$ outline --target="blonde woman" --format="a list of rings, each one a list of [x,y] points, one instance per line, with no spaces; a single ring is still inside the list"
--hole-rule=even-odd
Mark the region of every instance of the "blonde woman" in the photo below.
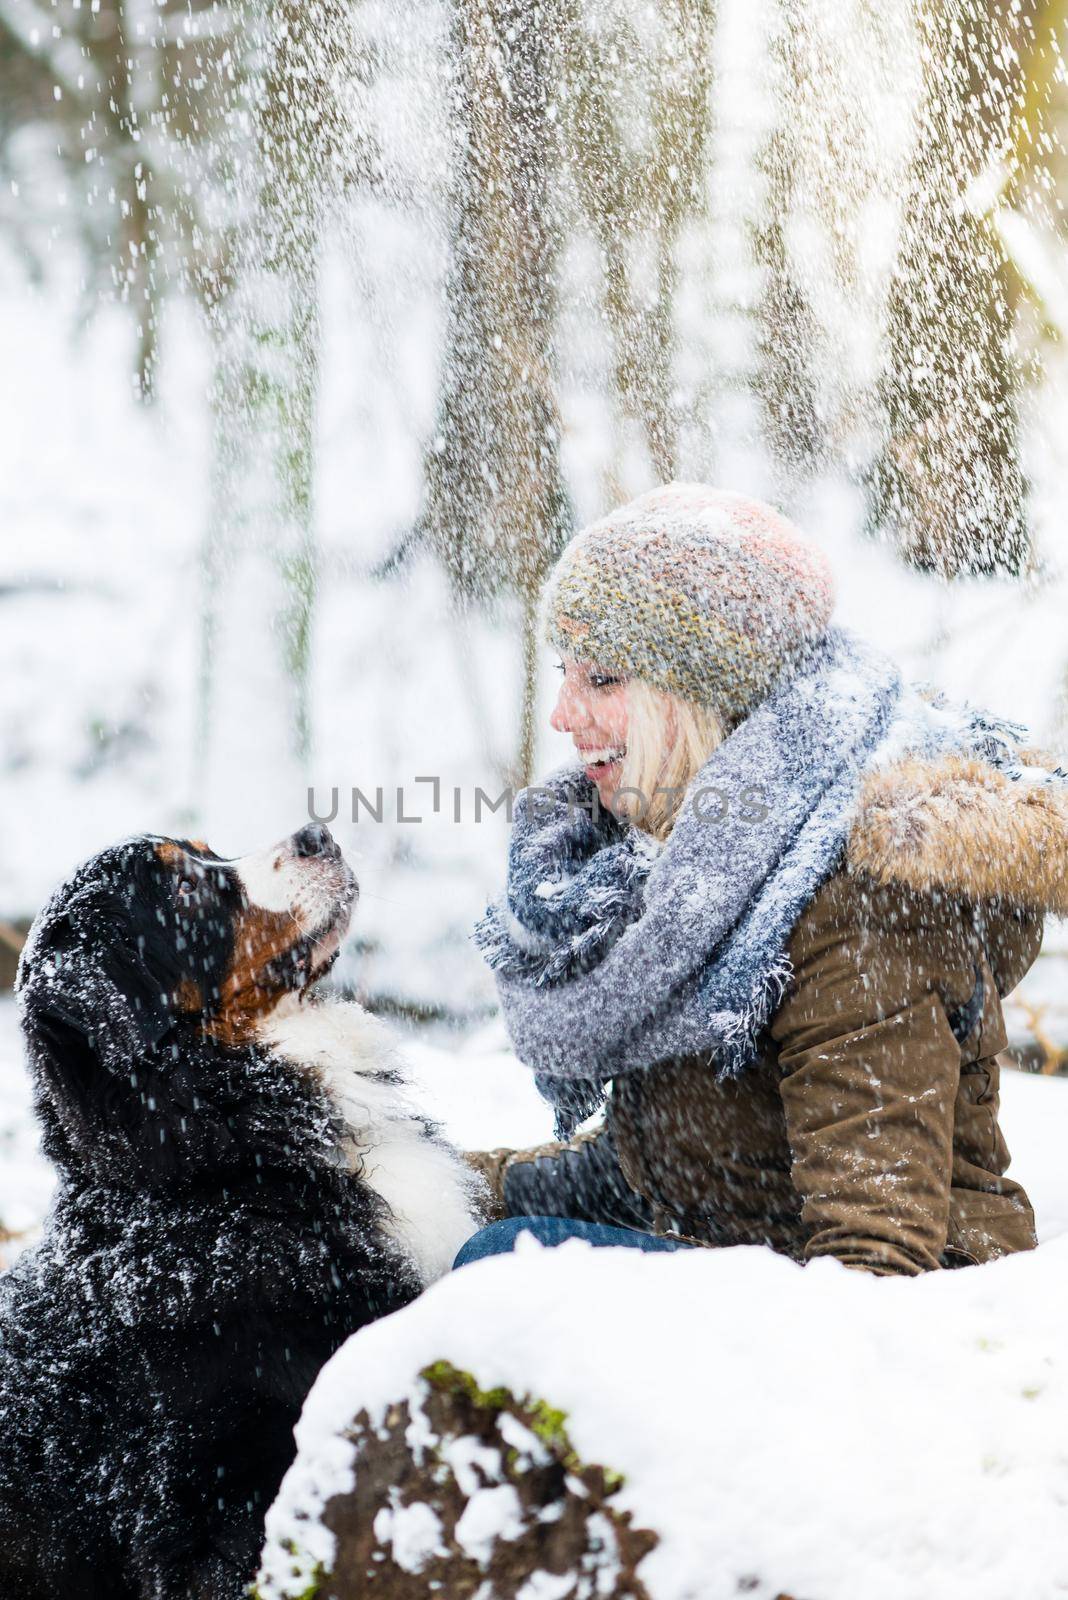
[[[703,486],[672,485],[640,498],[575,537],[550,577],[543,602],[548,637],[560,653],[563,678],[552,726],[572,736],[577,761],[517,804],[505,893],[489,909],[476,937],[493,968],[512,1044],[556,1109],[558,1142],[538,1150],[473,1153],[496,1197],[498,1219],[465,1245],[457,1264],[510,1248],[524,1229],[549,1244],[572,1237],[649,1249],[760,1242],[802,1261],[825,1255],[870,1272],[907,1274],[987,1260],[1034,1246],[1034,1218],[998,1127],[998,1053],[1006,1044],[1001,1001],[1036,959],[1045,911],[1068,911],[1068,777],[1049,760],[1021,747],[1022,728],[904,684],[893,662],[832,621],[833,583],[822,553],[770,507]]]

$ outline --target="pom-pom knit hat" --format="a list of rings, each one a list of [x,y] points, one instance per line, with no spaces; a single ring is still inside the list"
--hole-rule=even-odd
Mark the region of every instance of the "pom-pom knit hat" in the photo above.
[[[717,710],[731,727],[744,719],[785,670],[800,663],[808,647],[826,632],[834,605],[833,577],[824,554],[783,516],[764,503],[703,485],[671,484],[643,495],[579,532],[567,546],[546,581],[541,603],[546,638],[561,652]]]

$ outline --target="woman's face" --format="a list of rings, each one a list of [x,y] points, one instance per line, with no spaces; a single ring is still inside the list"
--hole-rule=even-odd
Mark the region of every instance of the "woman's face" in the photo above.
[[[593,664],[566,657],[561,664],[563,679],[556,705],[550,717],[551,726],[559,732],[569,733],[582,760],[586,774],[597,788],[601,804],[609,810],[619,784],[626,747],[628,724],[628,688],[626,680],[612,674],[600,672]]]

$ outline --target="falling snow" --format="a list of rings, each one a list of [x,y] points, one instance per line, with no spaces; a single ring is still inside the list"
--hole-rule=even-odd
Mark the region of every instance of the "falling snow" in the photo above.
[[[578,1077],[611,1023],[642,1060],[723,1039],[740,1059],[789,976],[782,940],[843,840],[845,816],[809,806],[836,759],[862,742],[873,773],[913,753],[977,748],[1037,804],[1068,771],[1068,490],[1067,14],[1063,0],[675,0],[656,6],[629,0],[237,0],[0,0],[0,796],[0,1255],[8,1265],[36,1238],[55,1180],[39,1155],[7,973],[26,926],[73,866],[127,833],[205,838],[226,856],[266,846],[340,795],[333,827],[360,877],[361,901],[333,978],[404,1032],[422,1101],[462,1149],[537,1144],[553,1124],[530,1067]],[[659,1261],[537,1250],[465,1270],[340,1353],[308,1401],[295,1468],[271,1523],[271,1574],[300,1546],[302,1582],[333,1557],[322,1500],[353,1483],[345,1420],[407,1400],[419,1434],[419,1367],[439,1358],[567,1409],[578,1450],[625,1473],[627,1504],[662,1535],[642,1574],[653,1600],[743,1592],[834,1600],[1045,1600],[1063,1589],[1065,1263],[1067,1088],[1005,1070],[1004,1130],[1038,1217],[1039,1250],[982,1269],[893,1284],[748,1248]],[[794,690],[794,734],[753,757],[777,798],[766,832],[686,854],[632,831],[593,911],[576,931],[573,862],[534,862],[527,905],[502,900],[514,790],[573,761],[571,738],[547,725],[556,679],[538,635],[540,586],[569,535],[635,495],[668,481],[716,484],[775,502],[820,546],[834,571],[838,622],[944,698],[908,688],[879,739],[864,723],[871,679],[849,665]],[[1068,924],[1048,918],[1041,953],[1004,1010],[1013,1056],[1047,1072],[1068,1062]],[[605,966],[524,1034],[471,935],[491,900],[515,969],[553,978],[611,947]],[[456,1538],[476,1564],[522,1522],[493,1450],[453,1444],[450,1467],[469,1498]],[[664,1021],[653,1002],[757,905],[749,960]],[[446,1538],[432,1506],[398,1500],[379,1511],[374,1533],[402,1572],[417,1575]],[[910,1185],[910,1159],[880,1154],[874,1129],[840,1160],[891,1208]],[[188,1311],[180,1240],[157,1238],[147,1219],[130,1246]],[[104,1286],[124,1327],[142,1315],[132,1270]],[[563,1600],[552,1573],[533,1573],[523,1600]],[[873,1065],[866,1089],[881,1114],[891,1090]],[[789,886],[765,870],[789,839]],[[905,1097],[918,1120],[937,1095],[921,1085]],[[1027,752],[1001,719],[1027,726]]]

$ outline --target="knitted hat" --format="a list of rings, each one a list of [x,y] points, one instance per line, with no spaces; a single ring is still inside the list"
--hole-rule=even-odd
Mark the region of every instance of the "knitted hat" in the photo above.
[[[574,536],[546,580],[542,603],[546,636],[559,651],[718,710],[731,726],[747,717],[784,669],[801,659],[807,646],[827,630],[834,602],[833,580],[825,555],[786,519],[765,503],[702,485],[671,484],[642,495]]]

